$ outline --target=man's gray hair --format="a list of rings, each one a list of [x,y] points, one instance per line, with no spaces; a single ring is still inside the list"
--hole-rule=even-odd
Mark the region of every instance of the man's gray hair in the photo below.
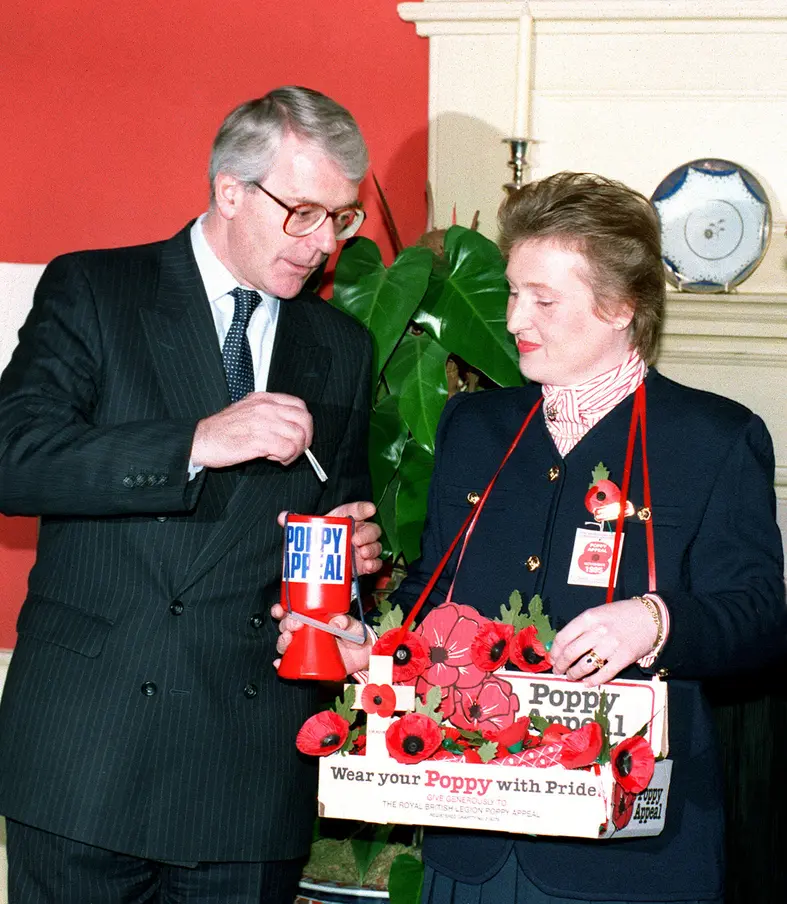
[[[367,147],[356,122],[346,109],[322,93],[300,86],[286,86],[275,89],[261,98],[246,102],[230,113],[221,125],[213,144],[209,172],[212,195],[217,174],[225,172],[244,182],[265,181],[284,137],[290,132],[313,143],[334,160],[350,182],[361,182],[368,168],[369,162]]]

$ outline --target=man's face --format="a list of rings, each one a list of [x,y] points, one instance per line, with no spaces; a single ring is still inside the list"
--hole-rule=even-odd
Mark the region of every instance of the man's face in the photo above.
[[[628,306],[618,303],[609,319],[602,319],[596,312],[594,296],[589,283],[587,261],[583,255],[550,239],[531,239],[520,242],[511,251],[506,272],[510,287],[507,315],[507,329],[516,339],[522,374],[533,381],[562,386],[577,385],[624,362],[631,348],[629,330],[632,313]]]
[[[226,206],[225,219],[225,242],[220,257],[239,282],[281,298],[292,298],[299,293],[308,277],[337,246],[333,225],[330,216],[315,232],[303,237],[292,237],[283,232],[287,211],[255,186],[237,185],[231,206]],[[289,206],[307,202],[316,202],[331,211],[351,204],[358,199],[358,183],[349,181],[335,162],[316,146],[292,134],[287,134],[283,140],[270,171],[261,183],[270,192]]]

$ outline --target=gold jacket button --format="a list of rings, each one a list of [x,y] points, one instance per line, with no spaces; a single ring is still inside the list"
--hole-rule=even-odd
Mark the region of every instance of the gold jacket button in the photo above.
[[[560,472],[560,468],[557,466],[551,466],[548,472],[548,477],[549,481],[553,482],[559,478]]]
[[[529,571],[532,572],[536,571],[541,565],[541,561],[539,557],[535,555],[531,555],[526,561],[526,566]]]
[[[670,670],[666,668],[662,668],[657,671],[657,676],[663,680],[668,678],[670,674]]]
[[[470,491],[467,495],[467,501],[471,506],[475,506],[479,502],[480,498],[480,494],[474,491]]]
[[[637,516],[642,522],[646,522],[650,520],[652,516],[651,508],[647,507],[643,507],[636,511]]]

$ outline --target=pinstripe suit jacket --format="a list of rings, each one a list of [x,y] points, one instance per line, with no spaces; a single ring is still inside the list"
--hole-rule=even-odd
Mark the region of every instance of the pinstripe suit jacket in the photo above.
[[[369,497],[366,455],[371,346],[364,328],[307,292],[281,305],[268,388],[303,398],[314,418],[314,452],[330,476],[324,489],[303,458],[287,469],[263,459],[222,471],[205,471],[189,483],[187,465],[196,421],[227,406],[229,398],[212,317],[191,249],[188,227],[168,241],[131,248],[70,254],[52,261],[42,277],[18,347],[0,382],[0,510],[7,514],[42,515],[38,554],[18,624],[19,637],[0,710],[0,812],[16,820],[111,850],[168,861],[281,859],[307,851],[315,802],[314,771],[295,753],[294,735],[315,704],[312,686],[279,680],[272,667],[277,631],[267,612],[279,593],[281,549],[277,511],[325,512],[340,503]]]

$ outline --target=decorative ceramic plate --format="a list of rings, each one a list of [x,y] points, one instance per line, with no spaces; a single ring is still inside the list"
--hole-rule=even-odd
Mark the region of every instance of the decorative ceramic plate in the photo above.
[[[658,186],[651,199],[661,221],[662,255],[668,280],[680,290],[701,293],[729,291],[748,277],[765,256],[771,232],[771,214],[768,199],[759,181],[745,169],[729,161],[718,159],[704,159],[690,162],[671,172]]]

